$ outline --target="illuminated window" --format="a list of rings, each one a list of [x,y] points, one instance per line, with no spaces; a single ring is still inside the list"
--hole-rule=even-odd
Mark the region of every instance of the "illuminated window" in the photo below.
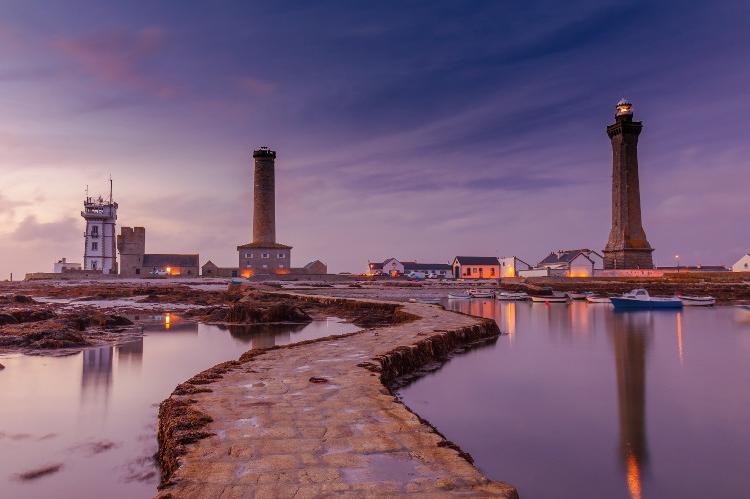
[[[490,271],[490,274],[491,276],[495,276],[495,269],[493,266]]]

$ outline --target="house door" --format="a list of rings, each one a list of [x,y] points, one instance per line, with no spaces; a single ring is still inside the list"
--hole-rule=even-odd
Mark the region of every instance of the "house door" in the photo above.
[[[456,265],[455,267],[454,265],[454,277],[455,279],[459,279],[460,277],[460,266]]]
[[[482,278],[483,278],[483,269],[484,271],[483,267],[480,267],[479,270],[479,277]]]

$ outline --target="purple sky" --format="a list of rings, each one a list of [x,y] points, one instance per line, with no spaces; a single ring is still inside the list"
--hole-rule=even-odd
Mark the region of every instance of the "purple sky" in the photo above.
[[[603,249],[609,232],[611,151],[605,131],[619,97],[629,97],[645,127],[640,141],[640,168],[644,224],[658,265],[671,265],[677,252],[685,264],[731,264],[750,249],[749,143],[745,124],[750,113],[749,2],[632,2],[597,0],[578,2],[374,2],[356,9],[353,2],[143,2],[36,2],[5,0],[0,8],[0,274],[49,271],[58,257],[81,262],[84,223],[79,214],[86,183],[93,193],[106,192],[109,173],[114,179],[121,224],[146,226],[148,252],[196,252],[222,266],[236,265],[236,245],[249,241],[251,233],[251,149],[266,144],[277,150],[277,234],[280,241],[294,246],[293,265],[320,258],[334,271],[363,271],[367,261],[389,257],[445,262],[457,254],[517,255],[533,264],[553,249],[584,247]]]

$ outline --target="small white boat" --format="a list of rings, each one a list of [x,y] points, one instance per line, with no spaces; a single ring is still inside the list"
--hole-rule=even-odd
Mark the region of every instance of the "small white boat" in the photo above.
[[[619,297],[612,297],[611,301],[616,310],[649,309],[678,309],[683,307],[683,301],[678,297],[653,297],[644,289],[636,289]]]
[[[568,292],[566,293],[569,298],[573,300],[583,300],[585,299],[589,296],[593,294],[594,293],[588,292]]]
[[[610,304],[611,302],[610,297],[605,296],[601,296],[591,295],[585,298],[588,303],[603,303]]]
[[[715,303],[715,298],[711,296],[692,296],[678,295],[682,302],[684,306],[713,306]]]
[[[424,297],[426,298],[418,298],[415,300],[419,303],[426,304],[439,304],[441,300],[440,299],[440,298]]]
[[[471,297],[472,296],[468,293],[449,293],[448,295],[448,299],[453,300],[461,300],[470,299]]]
[[[495,299],[503,301],[510,301],[525,300],[529,299],[529,295],[524,292],[501,292],[495,294]]]
[[[472,298],[492,298],[494,293],[492,291],[484,290],[472,289],[468,291],[468,293],[471,297]]]
[[[566,303],[568,300],[568,296],[564,293],[559,292],[555,292],[548,295],[531,295],[532,302],[537,303]]]

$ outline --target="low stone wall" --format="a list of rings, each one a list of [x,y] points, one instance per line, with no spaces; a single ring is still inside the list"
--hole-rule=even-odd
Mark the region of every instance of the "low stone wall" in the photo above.
[[[237,361],[227,362],[208,370],[183,383],[159,407],[159,459],[163,471],[160,497],[245,497],[255,495],[282,497],[350,497],[417,494],[431,497],[457,494],[517,498],[515,487],[488,479],[471,464],[471,457],[403,405],[389,389],[398,378],[445,359],[458,348],[494,340],[500,333],[494,321],[449,312],[435,305],[396,304],[401,322],[355,333],[248,352]],[[305,296],[304,300],[336,301],[349,307],[384,307],[384,302]]]

